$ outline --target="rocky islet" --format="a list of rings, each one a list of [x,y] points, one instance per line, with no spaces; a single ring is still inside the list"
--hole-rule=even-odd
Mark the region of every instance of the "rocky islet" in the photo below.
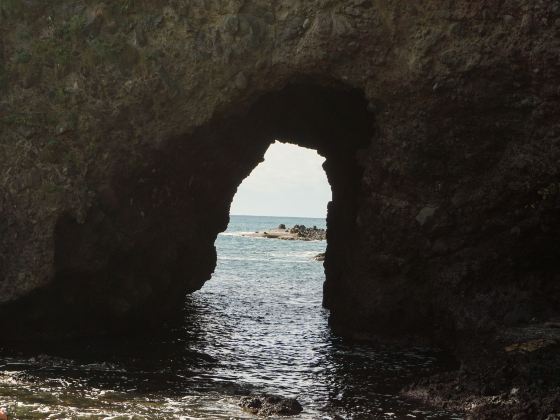
[[[286,228],[286,225],[282,224],[276,228],[250,233],[243,233],[242,236],[253,237],[258,237],[271,239],[292,240],[297,240],[312,241],[310,240],[321,241],[326,240],[326,229],[317,228],[316,226],[311,227],[307,227],[304,225],[295,225],[290,228]]]

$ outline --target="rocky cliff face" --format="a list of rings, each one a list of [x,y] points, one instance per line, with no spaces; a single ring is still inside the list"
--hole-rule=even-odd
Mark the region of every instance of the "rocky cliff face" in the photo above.
[[[184,294],[202,287],[215,265],[214,239],[227,225],[229,205],[240,182],[261,161],[267,146],[277,138],[316,149],[327,158],[325,169],[334,192],[328,215],[325,303],[331,310],[333,324],[342,331],[401,332],[479,331],[559,315],[560,103],[560,3],[551,1],[286,1],[241,0],[78,2],[0,2],[0,322],[3,330],[25,337],[44,331],[91,333],[106,330],[138,318],[157,322],[179,310]]]

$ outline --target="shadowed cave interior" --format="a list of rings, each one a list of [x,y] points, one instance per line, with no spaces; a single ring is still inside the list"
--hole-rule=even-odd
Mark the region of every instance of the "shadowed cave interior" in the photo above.
[[[269,145],[276,139],[316,150],[326,158],[324,168],[332,189],[332,201],[327,208],[328,244],[325,263],[326,277],[324,303],[328,308],[343,285],[342,274],[351,259],[357,207],[360,199],[361,170],[356,159],[357,151],[368,145],[373,133],[373,116],[367,111],[367,102],[360,91],[336,84],[321,85],[295,82],[276,92],[265,94],[246,108],[237,109],[235,114],[216,116],[213,122],[191,134],[161,142],[156,151],[152,150],[140,168],[124,162],[115,169],[111,185],[104,185],[98,192],[99,198],[81,223],[66,215],[56,226],[55,278],[50,286],[26,298],[16,310],[27,315],[18,319],[16,329],[25,328],[28,336],[31,328],[40,335],[71,331],[86,335],[160,324],[181,312],[185,294],[200,288],[211,275],[216,261],[214,242],[218,233],[226,229],[229,218],[229,208],[238,186],[262,160]]]

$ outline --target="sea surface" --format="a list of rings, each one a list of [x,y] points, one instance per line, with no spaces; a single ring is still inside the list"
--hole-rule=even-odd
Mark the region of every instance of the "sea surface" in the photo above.
[[[248,419],[256,417],[242,411],[237,405],[240,395],[267,393],[298,398],[305,409],[297,419],[460,419],[458,415],[434,410],[400,397],[400,390],[414,378],[443,369],[447,363],[445,355],[435,350],[419,347],[402,349],[388,346],[348,343],[333,334],[328,327],[328,313],[321,305],[324,276],[322,263],[314,260],[314,256],[326,249],[325,241],[285,241],[274,239],[244,237],[241,233],[274,228],[281,224],[325,227],[324,219],[242,216],[232,216],[227,231],[219,235],[217,241],[218,261],[214,275],[200,291],[185,297],[184,320],[148,336],[109,338],[67,343],[36,353],[31,350],[0,350],[0,406],[8,407],[14,419]]]

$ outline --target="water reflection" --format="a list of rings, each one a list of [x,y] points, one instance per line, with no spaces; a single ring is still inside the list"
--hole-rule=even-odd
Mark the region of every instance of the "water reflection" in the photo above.
[[[434,411],[402,399],[398,391],[413,378],[440,369],[443,359],[432,351],[416,348],[404,350],[390,347],[350,344],[333,335],[327,325],[327,313],[321,306],[323,267],[311,258],[325,248],[322,242],[291,242],[245,238],[231,234],[220,237],[217,244],[220,257],[214,277],[203,289],[186,298],[184,318],[178,324],[163,326],[156,334],[69,342],[0,351],[0,405],[17,405],[17,418],[42,418],[197,419],[256,418],[238,409],[237,397],[253,392],[265,392],[297,397],[304,407],[301,419],[336,418],[457,418],[449,413]]]
[[[317,331],[278,327],[282,340],[274,336],[265,338],[252,322],[267,322],[262,316],[248,311],[232,318],[231,308],[223,307],[226,319],[215,320],[215,310],[203,295],[188,298],[184,326],[163,329],[156,335],[61,343],[42,347],[41,354],[21,348],[18,352],[4,350],[0,376],[0,399],[8,405],[18,402],[18,418],[45,418],[48,412],[64,416],[88,416],[92,418],[121,415],[131,418],[231,418],[252,417],[239,411],[235,403],[237,395],[264,391],[297,396],[306,408],[301,418],[332,418],[335,414],[347,418],[371,418],[373,414],[381,418],[411,414],[419,418],[449,418],[445,413],[431,413],[398,398],[398,391],[409,377],[434,370],[438,359],[431,353],[421,349],[403,350],[347,344],[324,329]],[[241,322],[248,322],[247,331],[256,328],[251,335],[232,329]],[[308,343],[300,348],[294,346],[298,341]],[[297,298],[292,304],[298,306]]]
[[[49,413],[63,416],[87,416],[92,419],[126,414],[126,418],[221,418],[251,418],[239,410],[235,404],[237,395],[265,391],[288,395],[296,394],[306,408],[301,418],[333,418],[337,415],[347,418],[387,418],[412,414],[419,418],[450,418],[444,413],[436,413],[414,406],[398,397],[398,391],[408,378],[434,370],[438,363],[435,355],[423,349],[401,350],[345,343],[327,330],[318,333],[321,337],[320,343],[297,350],[291,348],[289,331],[285,343],[274,339],[264,345],[243,343],[230,347],[220,337],[242,339],[226,325],[208,327],[206,319],[212,312],[195,297],[187,304],[186,323],[180,328],[165,328],[156,335],[61,343],[43,347],[41,355],[23,348],[16,352],[3,350],[3,363],[0,369],[0,399],[6,405],[18,404],[16,418],[45,418]],[[301,333],[300,340],[311,341],[315,338],[309,331]],[[270,356],[268,346],[275,349],[277,357]]]

